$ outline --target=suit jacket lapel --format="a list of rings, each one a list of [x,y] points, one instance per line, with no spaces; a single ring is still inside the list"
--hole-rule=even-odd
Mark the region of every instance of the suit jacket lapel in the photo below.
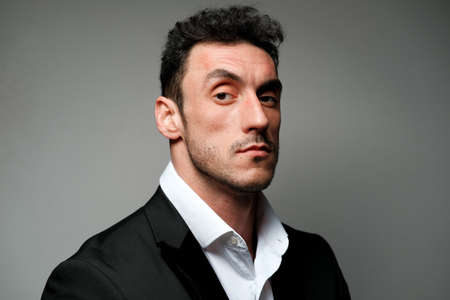
[[[284,284],[286,282],[283,270],[278,269],[272,277],[271,277],[270,281],[274,298],[274,300],[287,299],[285,291],[287,290]]]
[[[295,299],[303,299],[300,292],[302,291],[302,282],[307,279],[299,279],[302,274],[301,270],[299,270],[297,266],[293,265],[293,262],[296,261],[295,257],[300,255],[297,253],[292,253],[292,240],[290,239],[290,244],[283,256],[281,264],[277,271],[273,274],[270,280],[273,294],[274,296],[274,300],[292,299],[293,295],[292,291],[295,291]],[[285,225],[285,229],[289,236],[289,229]]]
[[[157,244],[160,248],[162,257],[177,276],[188,292],[193,299],[228,299],[215,273],[204,254],[199,244],[194,237],[181,217],[165,195],[159,186],[155,194],[146,206],[146,213]]]

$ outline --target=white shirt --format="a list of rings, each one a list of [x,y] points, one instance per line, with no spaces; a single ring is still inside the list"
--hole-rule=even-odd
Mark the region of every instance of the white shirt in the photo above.
[[[257,205],[257,247],[254,262],[244,240],[244,239],[218,216],[184,181],[177,173],[172,163],[170,161],[160,178],[160,186],[168,198],[172,203],[187,225],[202,248],[204,253],[217,276],[228,297],[233,300],[248,300],[252,299],[273,300],[273,294],[269,279],[277,270],[281,264],[282,256],[288,248],[288,239],[287,234],[266,198],[262,196]]]

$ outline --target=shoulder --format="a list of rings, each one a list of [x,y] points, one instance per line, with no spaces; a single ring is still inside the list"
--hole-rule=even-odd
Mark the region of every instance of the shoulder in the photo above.
[[[64,296],[76,299],[125,299],[124,295],[129,295],[133,283],[138,290],[143,275],[150,279],[158,276],[156,271],[161,263],[158,249],[154,240],[152,231],[149,225],[144,206],[109,228],[93,236],[83,243],[79,250],[69,258],[58,265],[51,274],[43,292],[42,299],[59,299]],[[143,262],[149,267],[141,271]]]
[[[288,235],[289,243],[287,251],[283,257],[292,262],[298,261],[304,265],[304,261],[308,261],[308,264],[316,268],[320,266],[327,268],[337,266],[337,260],[331,247],[327,241],[321,236],[319,234],[311,233],[295,229],[283,223],[283,225]]]
[[[328,243],[321,235],[307,232],[295,229],[288,225],[283,224],[289,239],[289,249],[302,252],[309,253],[332,255],[334,256],[332,249]]]
[[[92,264],[87,261],[81,260],[74,258],[70,258],[57,266],[53,271],[44,289],[41,300],[46,300],[59,299],[67,297],[71,299],[110,299],[114,300],[125,299],[121,290],[117,286],[112,278],[101,269]]]
[[[326,240],[320,235],[297,230],[287,225],[283,224],[289,239],[289,245],[287,250],[282,259],[282,264],[279,271],[280,276],[286,281],[286,286],[290,285],[293,287],[302,287],[300,290],[307,295],[322,295],[314,298],[323,299],[350,299],[350,296],[347,284],[340,269],[338,262],[332,249]],[[299,282],[298,279],[303,279],[303,282]]]
[[[120,256],[124,257],[135,254],[136,251],[143,246],[143,242],[145,241],[146,245],[152,245],[153,242],[151,229],[148,225],[148,221],[144,212],[144,207],[142,207],[132,214],[105,230],[93,236],[84,242],[80,248],[70,259],[85,260],[95,264],[116,261]]]

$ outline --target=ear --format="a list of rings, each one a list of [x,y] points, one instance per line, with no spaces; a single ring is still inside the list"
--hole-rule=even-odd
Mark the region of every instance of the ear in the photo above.
[[[183,124],[181,114],[176,103],[172,100],[165,97],[161,96],[156,99],[155,108],[155,118],[157,127],[161,134],[167,138],[171,140],[175,140],[181,137],[183,132]]]

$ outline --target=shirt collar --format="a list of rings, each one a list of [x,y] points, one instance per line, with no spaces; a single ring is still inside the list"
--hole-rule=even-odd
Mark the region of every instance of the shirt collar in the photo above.
[[[258,247],[261,246],[271,248],[274,252],[280,256],[284,254],[288,247],[289,242],[287,234],[281,222],[275,213],[272,207],[266,197],[261,192],[261,197],[258,203],[257,212],[258,243]]]
[[[177,210],[203,249],[205,249],[218,239],[223,236],[230,233],[238,234],[204,202],[178,174],[170,161],[160,178],[160,186],[168,198]],[[258,245],[264,244],[273,249],[277,254],[282,255],[286,250],[288,246],[288,241],[287,234],[282,225],[265,196],[261,193],[262,197],[258,203],[257,211]]]

